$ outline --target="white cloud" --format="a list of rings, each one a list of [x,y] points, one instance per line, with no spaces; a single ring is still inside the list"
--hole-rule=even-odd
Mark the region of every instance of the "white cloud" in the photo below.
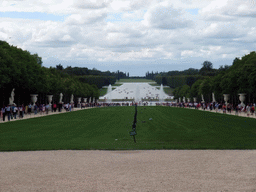
[[[179,63],[195,63],[199,60],[213,60],[220,61],[225,58],[231,60],[244,54],[248,51],[255,51],[256,41],[256,30],[255,25],[256,19],[253,14],[256,10],[251,1],[211,0],[183,0],[179,1],[159,0],[144,1],[118,0],[104,1],[54,0],[36,1],[27,0],[21,1],[8,1],[0,2],[0,11],[36,12],[49,13],[59,15],[67,15],[63,21],[47,21],[31,19],[0,18],[0,39],[27,50],[33,53],[37,52],[47,64],[55,58],[64,62],[72,61],[73,63],[87,61],[103,62],[110,64],[111,62],[118,63],[120,67],[125,63],[153,63],[160,60],[167,63],[174,63],[178,66]],[[193,14],[189,13],[190,8],[198,10],[198,14]]]
[[[149,27],[151,26],[156,28],[165,29],[173,29],[189,27],[193,25],[192,21],[187,19],[184,17],[183,16],[184,13],[180,10],[176,9],[172,6],[158,6],[150,9],[145,15],[145,24]]]

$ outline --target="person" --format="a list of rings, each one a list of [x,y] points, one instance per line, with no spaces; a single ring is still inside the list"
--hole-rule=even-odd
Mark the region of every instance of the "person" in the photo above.
[[[25,111],[25,107],[23,103],[22,105],[22,118],[24,117]]]
[[[13,108],[13,114],[15,120],[16,118],[18,109],[15,104]]]
[[[43,107],[41,103],[39,106],[39,111],[41,116],[42,114],[42,107]]]
[[[1,110],[3,121],[5,121],[6,111],[6,107],[4,105],[1,109]]]
[[[238,115],[239,107],[240,106],[236,105],[235,110],[235,114]]]
[[[250,108],[251,114],[252,116],[254,114],[254,110],[255,110],[254,106],[251,102]]]
[[[245,109],[247,113],[248,118],[249,117],[251,109],[249,105],[249,103],[246,107],[246,109]]]
[[[23,108],[20,104],[19,109],[19,118],[23,118]]]
[[[37,113],[37,105],[35,103],[34,108],[34,115],[38,114]]]
[[[46,113],[47,115],[49,111],[49,107],[50,107],[48,103],[45,107],[46,109]]]
[[[11,115],[11,109],[10,105],[7,105],[6,110],[6,114],[8,118],[8,121],[10,121]]]
[[[57,108],[57,106],[55,102],[53,105],[54,112],[56,112]]]
[[[223,113],[226,113],[226,106],[227,105],[223,104],[222,109],[223,109]]]
[[[29,103],[28,108],[28,114],[31,115],[32,107],[31,103]]]
[[[45,105],[43,103],[42,108],[42,112],[44,116],[45,110]]]

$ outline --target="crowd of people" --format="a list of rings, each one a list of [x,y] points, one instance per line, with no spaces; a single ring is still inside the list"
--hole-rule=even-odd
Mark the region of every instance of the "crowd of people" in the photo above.
[[[48,104],[41,104],[37,103],[34,105],[33,106],[30,102],[28,105],[22,105],[24,104],[17,106],[16,104],[4,106],[2,107],[0,113],[2,122],[6,120],[11,121],[11,119],[15,119],[19,118],[20,119],[24,118],[25,115],[38,115],[36,114],[44,115],[49,113],[50,112],[54,113],[58,111],[59,112],[63,111],[61,110],[69,111],[73,111],[74,107],[74,104],[70,104],[70,103],[65,104],[59,103],[60,104],[53,103],[52,105]]]
[[[18,119],[16,118],[22,119],[25,115],[29,115],[33,114],[35,115],[39,114],[42,115],[47,114],[50,112],[54,113],[58,111],[59,113],[63,110],[72,112],[74,109],[74,103],[69,103],[65,104],[59,103],[54,103],[50,106],[49,104],[38,104],[32,105],[31,103],[27,105],[21,105],[17,106],[16,104],[4,106],[2,107],[0,112],[2,121],[8,120],[9,121],[12,119]],[[255,108],[255,103],[253,104],[242,105],[240,104],[232,105],[234,104],[217,103],[217,102],[208,103],[202,102],[204,103],[185,103],[168,102],[164,103],[155,103],[156,106],[163,105],[163,106],[191,108],[206,110],[227,113],[231,114],[234,110],[236,116],[242,113],[247,114],[248,117],[255,115],[256,117]],[[144,106],[152,105],[152,103],[144,102],[139,103],[133,102],[125,102],[121,103],[115,102],[110,103],[82,103],[77,106],[81,109],[91,107],[97,107],[120,106],[134,106],[135,104],[139,105]]]
[[[238,115],[242,113],[247,114],[248,118],[250,116],[256,115],[255,112],[255,102],[254,104],[252,103],[246,105],[238,104],[233,105],[228,103],[227,105],[224,103],[219,103],[215,102],[209,103],[202,102],[204,103],[174,103],[176,104],[171,103],[171,106],[183,107],[199,109],[213,111],[225,113],[230,113],[235,112],[235,115]]]

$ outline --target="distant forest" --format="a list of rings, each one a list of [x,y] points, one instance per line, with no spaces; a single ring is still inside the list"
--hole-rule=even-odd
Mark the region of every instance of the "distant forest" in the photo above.
[[[1,105],[6,105],[9,103],[9,99],[12,89],[15,88],[15,93],[14,102],[19,105],[22,104],[28,104],[31,99],[30,94],[38,94],[38,103],[47,103],[47,95],[53,95],[53,102],[58,102],[60,93],[63,93],[63,102],[69,102],[72,93],[74,94],[75,102],[77,97],[87,98],[92,97],[99,98],[99,88],[105,85],[114,84],[117,79],[128,77],[130,75],[119,71],[115,72],[104,72],[94,69],[91,70],[87,68],[70,67],[64,68],[60,63],[54,67],[47,68],[42,65],[42,59],[36,54],[32,54],[25,50],[10,45],[4,41],[0,41],[0,99]]]
[[[28,104],[30,101],[30,94],[38,94],[38,103],[47,103],[46,95],[54,95],[53,102],[57,102],[59,98],[59,94],[63,92],[63,101],[68,102],[73,93],[76,101],[77,97],[87,98],[92,97],[99,98],[99,89],[110,84],[114,84],[117,80],[125,78],[142,78],[151,79],[160,84],[166,85],[174,89],[173,93],[176,100],[181,97],[191,98],[196,97],[197,101],[201,101],[201,94],[203,94],[206,102],[211,102],[211,96],[213,92],[217,101],[223,101],[223,94],[230,94],[230,103],[238,103],[238,93],[247,93],[246,100],[248,103],[256,101],[256,53],[252,52],[240,58],[235,58],[231,65],[220,66],[220,69],[214,69],[213,64],[209,61],[203,62],[201,69],[190,68],[182,71],[156,72],[147,72],[144,77],[132,77],[127,73],[122,72],[118,70],[114,72],[107,71],[103,72],[94,68],[92,69],[69,66],[65,68],[60,64],[49,68],[42,66],[42,59],[36,54],[32,54],[25,50],[10,45],[4,41],[0,41],[0,102],[4,105],[8,104],[11,91],[15,87],[15,97],[14,102],[17,104]]]
[[[189,98],[193,101],[193,97],[197,97],[197,101],[201,101],[201,95],[203,95],[206,102],[212,102],[212,93],[214,93],[215,97],[218,102],[223,102],[223,94],[230,94],[230,100],[229,102],[234,104],[239,102],[238,95],[240,93],[246,93],[246,103],[256,103],[256,53],[252,52],[246,55],[241,58],[235,58],[230,66],[228,65],[222,66],[218,69],[214,69],[213,65],[210,61],[206,61],[202,63],[202,69],[196,69],[192,68],[182,71],[170,71],[165,73],[163,72],[157,73],[151,72],[146,72],[146,78],[154,80],[159,84],[167,85],[174,89],[174,92],[173,92],[175,99],[182,98],[184,97]]]

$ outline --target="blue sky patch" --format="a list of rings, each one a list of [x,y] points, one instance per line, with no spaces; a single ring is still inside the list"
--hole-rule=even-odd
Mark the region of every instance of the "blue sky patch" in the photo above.
[[[30,19],[37,19],[46,21],[50,20],[51,21],[64,21],[65,19],[68,15],[57,15],[44,13],[38,12],[0,12],[0,18],[2,17],[13,18]]]
[[[105,22],[114,22],[112,23],[117,22],[138,22],[143,20],[143,18],[130,18],[132,19],[126,18],[124,20],[123,15],[123,13],[110,13],[105,20],[107,21]],[[134,12],[130,12],[128,13],[132,13]]]
[[[197,15],[199,10],[200,9],[187,9],[186,11],[192,14],[193,15]]]

